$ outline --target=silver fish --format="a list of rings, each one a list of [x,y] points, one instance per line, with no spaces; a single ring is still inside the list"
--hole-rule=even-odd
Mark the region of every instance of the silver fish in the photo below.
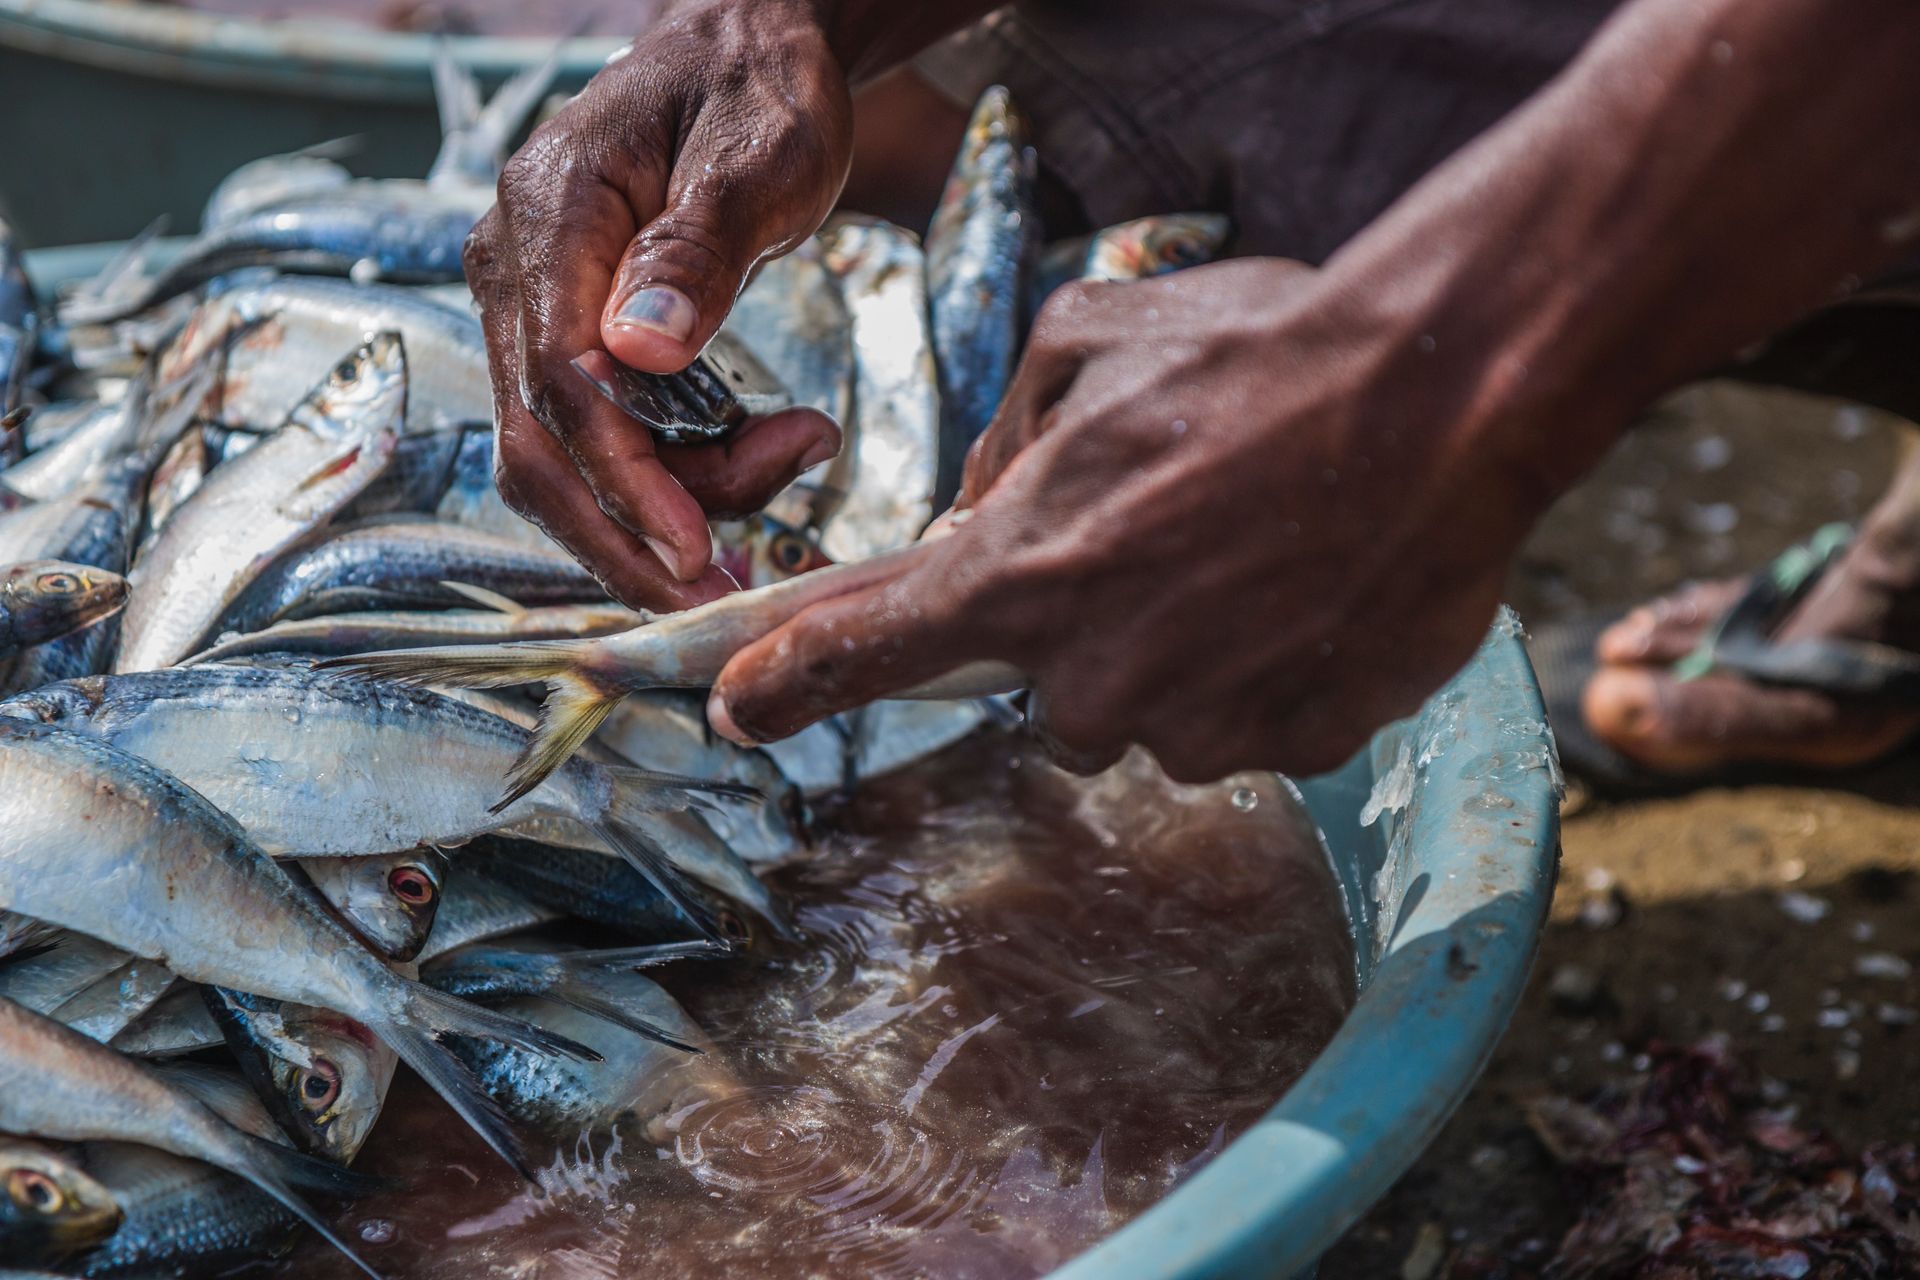
[[[347,528],[286,554],[264,569],[221,615],[219,633],[255,631],[278,622],[360,611],[453,607],[472,603],[471,587],[525,606],[603,603],[606,594],[593,577],[557,548],[538,551],[496,535],[428,519],[389,518]]]
[[[340,356],[374,332],[398,332],[405,344],[408,364],[407,432],[428,434],[477,423],[492,427],[492,403],[484,338],[476,317],[421,297],[417,290],[307,277],[249,279],[217,292],[196,308],[180,335],[159,357],[158,377],[168,378],[179,368],[223,351],[221,382],[202,409],[210,421],[235,431],[260,432],[275,429],[337,362]]]
[[[325,660],[321,667],[356,671],[409,683],[498,688],[543,682],[548,690],[539,735],[532,750],[510,772],[508,798],[525,794],[568,759],[627,695],[646,688],[709,687],[732,655],[813,604],[874,586],[917,564],[935,543],[918,543],[871,559],[831,566],[773,586],[735,593],[615,636],[588,639],[395,651]],[[902,691],[895,697],[952,699],[1007,692],[1025,687],[1025,676],[1004,663],[974,663],[920,688]]]
[[[513,934],[564,918],[566,911],[538,902],[474,868],[464,856],[460,865],[452,867],[435,925],[419,958],[422,965],[467,945]],[[476,847],[492,842],[485,836],[476,842]]]
[[[1100,230],[1094,234],[1046,246],[1035,274],[1030,311],[1036,313],[1047,296],[1061,285],[1073,280],[1122,282],[1150,278],[1215,260],[1231,233],[1231,220],[1224,214],[1199,212],[1195,213],[1150,215]]]
[[[294,1153],[235,1128],[190,1094],[139,1063],[12,1002],[0,1001],[0,1130],[64,1141],[119,1141],[136,1143],[204,1162],[239,1175],[280,1202],[370,1276],[379,1277],[300,1197],[296,1187],[331,1195],[351,1195],[366,1189],[366,1181],[339,1167]]]
[[[285,1248],[296,1219],[279,1204],[240,1179],[211,1166],[148,1147],[116,1142],[89,1142],[73,1148],[125,1215],[119,1231],[71,1264],[84,1276],[102,1278],[219,1274],[238,1263],[255,1261]],[[230,1072],[203,1067],[170,1065],[153,1068],[163,1079],[190,1094],[239,1131],[283,1148],[289,1144],[246,1082]],[[193,1001],[204,1008],[196,991]]]
[[[293,653],[338,656],[382,649],[604,635],[628,629],[644,620],[640,614],[616,605],[570,605],[525,609],[501,598],[498,607],[483,609],[352,613],[276,623],[259,631],[225,637],[182,665],[227,661],[258,654]]]
[[[42,560],[0,568],[0,659],[11,658],[20,651],[80,631],[120,611],[126,605],[128,590],[125,578],[107,570],[56,560]]]
[[[231,224],[247,215],[290,199],[315,195],[348,185],[354,176],[339,160],[357,147],[355,138],[330,140],[286,154],[264,157],[241,165],[220,181],[211,193],[200,219],[203,232]]]
[[[957,491],[967,450],[992,420],[1018,360],[1021,316],[1038,228],[1033,205],[1036,166],[1023,121],[1005,88],[993,85],[979,99],[927,236],[927,290],[941,399],[939,507],[944,507]]]
[[[702,938],[592,951],[574,950],[541,951],[510,945],[469,947],[442,957],[422,967],[422,980],[461,998],[490,1001],[520,996],[538,996],[582,1010],[644,1038],[692,1053],[701,1050],[669,1030],[606,1000],[595,979],[604,973],[638,971],[678,960],[708,958],[729,953],[729,946]]]
[[[298,864],[307,878],[369,946],[393,962],[409,962],[418,955],[432,929],[440,903],[446,871],[445,857],[432,849],[422,848],[399,853],[348,858],[304,858]]]
[[[199,236],[188,250],[124,298],[71,300],[59,310],[65,324],[108,323],[157,307],[227,273],[259,265],[287,272],[406,283],[430,283],[460,278],[462,245],[479,215],[472,200],[448,200],[420,188],[391,183],[372,188],[350,185],[292,198],[238,217]]]
[[[723,438],[751,417],[775,412],[792,404],[790,393],[742,341],[723,330],[716,334],[699,356],[681,372],[663,376],[626,367],[603,350],[588,351],[572,362],[576,371],[609,401],[666,440],[711,441]]]
[[[480,936],[470,927],[433,939],[422,956],[430,960],[455,948],[455,937],[475,942],[517,931],[504,927],[512,912],[539,908],[578,918],[634,938],[651,940],[684,937],[685,929],[672,904],[642,876],[626,864],[585,849],[542,842],[535,838],[491,836],[481,838],[465,851],[457,872],[475,872],[513,898],[495,903],[486,917],[497,926]],[[753,929],[740,917],[724,907],[716,913],[720,935],[736,948],[753,943]]]
[[[23,254],[11,228],[4,220],[0,220],[0,415],[9,412],[19,404],[26,374],[33,357],[38,323],[38,306],[33,287],[25,271]]]
[[[926,264],[917,241],[906,231],[880,221],[841,220],[831,232],[825,261],[839,279],[853,323],[856,384],[854,425],[843,447],[844,466],[830,482],[845,491],[821,531],[821,548],[836,561],[860,559],[913,542],[935,515],[940,463],[939,449],[943,395],[935,379],[934,345],[929,327]]]
[[[111,1193],[85,1171],[69,1152],[29,1140],[0,1135],[0,1257],[8,1265],[54,1265],[111,1237],[124,1218]]]
[[[147,1058],[169,1058],[198,1052],[222,1045],[225,1039],[208,1010],[200,987],[178,982],[170,992],[109,1042],[110,1047],[132,1056]]]
[[[271,560],[350,503],[385,467],[395,448],[407,398],[407,362],[399,335],[385,332],[344,358],[272,436],[238,460],[222,465],[172,517],[130,576],[134,599],[124,616],[117,671],[150,670],[168,666],[196,651],[219,617]]]
[[[605,1060],[586,1070],[553,1067],[527,1055],[495,1052],[485,1045],[458,1045],[490,1094],[517,1119],[555,1135],[603,1128],[624,1117],[639,1120],[651,1141],[666,1137],[666,1117],[698,1102],[725,1096],[737,1088],[735,1078],[715,1053],[686,1053],[613,1025],[597,1014],[535,996],[507,1000],[500,1006],[591,1034],[608,1046]],[[586,979],[604,1004],[671,1031],[676,1037],[704,1050],[711,1049],[708,1038],[671,996],[642,974],[605,971]]]
[[[449,1033],[514,1039],[534,1051],[593,1055],[587,1047],[444,996],[396,974],[332,918],[315,894],[288,877],[233,821],[170,775],[96,737],[6,717],[0,728],[0,906],[75,930],[168,966],[188,981],[231,987],[345,1013],[366,1024],[430,1082],[516,1169],[529,1170],[523,1154],[435,1037]]]
[[[0,562],[13,563],[52,558],[120,574],[127,571],[131,540],[137,526],[140,489],[146,477],[138,460],[125,460],[99,479],[67,497],[25,507],[0,517]],[[118,628],[118,619],[109,619],[76,634],[24,652],[0,676],[0,690],[11,691],[98,672],[106,666]]]
[[[395,1055],[364,1026],[339,1014],[222,989],[208,989],[208,1006],[269,1112],[302,1150],[349,1165],[361,1150],[384,1105],[397,1063]]]
[[[527,748],[530,735],[518,725],[436,693],[297,668],[250,668],[210,665],[45,687],[6,703],[7,712],[96,734],[170,771],[228,813],[268,852],[291,856],[352,856],[429,846],[447,848],[526,819],[550,818],[573,822],[639,867],[701,922],[705,914],[681,888],[680,872],[722,888],[757,892],[756,908],[776,912],[765,890],[717,840],[698,850],[699,861],[680,843],[664,849],[665,823],[688,807],[710,803],[695,794],[747,799],[753,795],[742,787],[581,761],[508,804],[495,806],[492,780]]]

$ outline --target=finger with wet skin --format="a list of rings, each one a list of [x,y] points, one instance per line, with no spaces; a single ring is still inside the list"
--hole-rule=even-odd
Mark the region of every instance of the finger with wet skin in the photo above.
[[[713,519],[737,518],[757,511],[807,469],[836,455],[841,447],[841,431],[829,416],[809,408],[794,408],[749,421],[721,442],[710,444],[659,444],[658,458]]]
[[[522,398],[537,420],[563,443],[602,512],[644,540],[681,581],[697,580],[710,562],[711,544],[703,511],[657,459],[651,431],[599,396],[571,364],[577,357],[600,346],[598,315],[611,288],[615,265],[635,225],[636,209],[657,208],[662,197],[657,169],[626,160],[627,177],[618,185],[600,175],[611,167],[591,153],[581,155],[567,133],[542,131],[509,166],[500,183],[499,221],[521,276],[518,347]]]
[[[738,587],[724,570],[713,564],[692,583],[677,579],[646,544],[604,515],[564,448],[529,415],[522,414],[519,421],[501,423],[496,445],[502,495],[514,509],[524,514],[588,568],[617,600],[630,607],[666,611],[683,609],[715,599]],[[526,499],[528,492],[540,495],[537,503]]]
[[[948,566],[952,556],[939,554],[888,581],[816,604],[733,656],[716,681],[707,708],[714,731],[742,746],[779,739],[835,714],[933,680],[975,659],[999,656],[985,652],[976,629],[963,620],[973,611],[959,601]],[[942,543],[964,542],[964,530]]]

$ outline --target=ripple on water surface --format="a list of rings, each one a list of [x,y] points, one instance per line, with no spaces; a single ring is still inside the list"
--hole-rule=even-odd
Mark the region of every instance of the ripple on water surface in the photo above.
[[[1018,742],[989,736],[875,785],[827,818],[817,855],[772,877],[795,903],[808,940],[800,946],[762,945],[737,964],[673,967],[658,975],[716,1039],[711,1087],[675,1093],[673,1108],[560,1143],[539,1192],[521,1187],[418,1085],[398,1085],[361,1164],[408,1180],[408,1191],[346,1210],[341,1222],[396,1280],[747,1274],[770,1277],[1032,1277],[1058,1265],[1151,1204],[1270,1106],[1327,1042],[1352,1002],[1352,964],[1338,892],[1314,831],[1280,782],[1248,775],[1208,788],[1176,788],[1141,758],[1090,781],[1062,775]],[[335,1256],[305,1246],[282,1274],[318,1278],[352,1274]]]

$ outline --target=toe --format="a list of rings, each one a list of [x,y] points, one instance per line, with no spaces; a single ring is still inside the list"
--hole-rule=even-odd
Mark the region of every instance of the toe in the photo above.
[[[1728,675],[1715,675],[1684,682],[1652,669],[1603,670],[1589,683],[1582,705],[1591,731],[1623,755],[1654,771],[1683,777],[1741,763],[1840,768],[1871,762],[1893,749],[1913,733],[1920,716],[1911,711],[1842,702],[1812,690],[1758,686]]]
[[[1668,664],[1677,661],[1694,649],[1707,629],[1736,602],[1746,585],[1738,579],[1718,582],[1689,584],[1678,591],[1635,609],[1601,635],[1596,646],[1596,656],[1607,665]]]

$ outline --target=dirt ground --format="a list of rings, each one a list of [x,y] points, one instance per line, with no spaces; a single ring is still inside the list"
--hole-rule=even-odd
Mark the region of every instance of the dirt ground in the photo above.
[[[1495,1261],[1488,1274],[1534,1275],[1554,1252],[1578,1211],[1568,1181],[1529,1131],[1522,1108],[1540,1096],[1586,1097],[1602,1084],[1623,1084],[1646,1065],[1645,1048],[1723,1033],[1776,1102],[1849,1147],[1920,1140],[1920,894],[1920,754],[1911,751],[1863,775],[1797,784],[1704,789],[1673,799],[1610,801],[1573,789],[1564,826],[1561,876],[1541,953],[1520,1010],[1482,1080],[1422,1160],[1326,1258],[1323,1280],[1442,1277],[1463,1257]],[[1907,429],[1889,419],[1829,403],[1715,384],[1685,392],[1661,408],[1539,530],[1509,593],[1531,626],[1591,610],[1615,610],[1690,577],[1724,575],[1756,566],[1824,521],[1857,517],[1881,489]]]

